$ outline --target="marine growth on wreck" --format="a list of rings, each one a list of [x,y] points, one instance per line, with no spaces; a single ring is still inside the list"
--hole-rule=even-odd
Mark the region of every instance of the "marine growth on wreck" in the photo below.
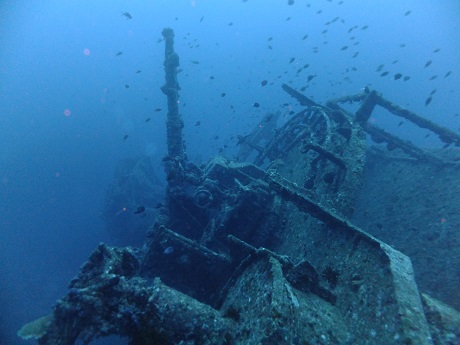
[[[287,97],[292,97],[304,108],[277,127],[278,112],[267,113],[262,121],[263,125],[239,136],[237,156],[230,158],[218,155],[199,165],[188,160],[182,132],[184,126],[178,106],[180,88],[178,74],[180,59],[174,48],[174,31],[166,27],[162,33],[165,45],[165,83],[161,89],[167,100],[167,154],[163,159],[167,187],[163,202],[153,205],[157,197],[149,193],[136,211],[140,214],[156,208],[155,218],[146,228],[145,242],[137,247],[117,247],[100,244],[70,283],[67,294],[58,300],[50,314],[24,326],[17,334],[25,339],[36,338],[41,345],[89,343],[97,338],[112,335],[127,337],[132,345],[149,344],[454,344],[452,334],[459,334],[459,313],[428,295],[425,288],[431,281],[421,278],[424,287],[418,286],[410,258],[374,232],[370,233],[369,215],[363,215],[374,200],[364,200],[361,192],[374,180],[383,179],[377,169],[369,175],[377,160],[399,165],[407,171],[435,169],[459,175],[459,154],[448,156],[423,149],[384,130],[369,121],[375,107],[384,107],[390,116],[400,117],[438,136],[443,143],[455,147],[460,146],[459,135],[392,102],[376,91],[366,88],[362,93],[334,99],[320,105],[285,83],[282,87]],[[111,188],[111,196],[123,196],[133,189],[142,189],[150,193],[159,182],[146,172],[150,170],[144,161],[129,165],[129,169],[137,169],[133,177]],[[359,109],[353,113],[341,106],[353,102]],[[111,198],[106,207],[112,212],[117,209]],[[381,145],[371,147],[365,136]],[[446,304],[454,298],[445,294]],[[132,19],[130,13],[123,13],[127,20]]]

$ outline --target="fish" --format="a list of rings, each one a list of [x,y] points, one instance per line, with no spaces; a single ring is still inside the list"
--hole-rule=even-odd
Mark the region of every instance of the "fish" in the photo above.
[[[433,52],[434,53],[438,53],[441,49],[440,48],[436,48]]]
[[[348,45],[347,47],[346,45],[341,48],[342,51],[348,49]]]
[[[123,138],[124,141],[126,141],[129,136],[128,134],[125,134]]]
[[[150,116],[148,119],[147,117],[145,121],[146,123],[150,121],[151,121],[151,120]]]
[[[131,14],[129,12],[125,12],[121,14],[123,15],[121,16],[125,16],[127,20],[131,20],[132,18]]]
[[[200,62],[196,60],[192,60],[191,63],[196,64],[200,64]]]
[[[172,253],[174,252],[174,248],[171,246],[169,246],[165,248],[163,252],[163,253],[167,255]]]
[[[450,74],[451,76],[452,71],[448,71],[444,76],[444,78],[447,78]]]
[[[431,103],[432,99],[432,96],[430,96],[426,99],[425,104],[425,106],[427,106]]]
[[[212,80],[216,78],[213,76],[208,77]]]
[[[389,72],[387,71],[384,72],[379,75],[382,77],[383,77],[389,74]]]
[[[194,126],[199,126],[201,123],[201,121],[196,121]]]
[[[261,86],[263,86],[267,85],[268,81],[267,83],[267,80],[263,80],[262,82],[261,80]]]
[[[430,60],[426,62],[424,67],[426,68],[427,67],[431,65],[432,64],[432,60]]]
[[[307,81],[309,82],[314,78],[317,76],[315,75],[310,75],[307,77]]]
[[[379,72],[383,69],[384,65],[385,64],[382,64],[378,66],[376,70],[376,72]]]
[[[356,58],[359,54],[359,52],[355,52],[353,56],[352,57],[352,58]]]
[[[116,54],[116,56],[119,56],[123,54],[123,52],[122,51],[118,51]]]
[[[261,106],[260,105],[258,102],[254,102],[256,103],[253,103],[253,106],[257,108]]]
[[[125,88],[129,88],[129,84],[125,84]]]
[[[309,35],[307,34],[303,36],[302,40],[306,40],[307,39]]]
[[[411,10],[409,10],[405,12],[404,15],[404,16],[408,16],[411,12]]]
[[[436,75],[434,75],[428,79],[430,80],[430,81],[435,79],[439,76]]]
[[[368,27],[368,25],[364,25],[361,29],[362,30],[366,30]]]
[[[160,108],[157,108],[156,107],[155,112],[159,112],[163,109]]]
[[[394,80],[397,80],[401,78],[402,76],[402,74],[400,73],[398,73],[394,75]]]
[[[273,37],[269,37],[268,40],[268,41],[272,41]]]
[[[137,74],[141,73],[141,70],[137,70],[136,73]]]
[[[294,0],[288,0],[288,5],[293,5],[294,4]]]
[[[133,213],[136,214],[140,214],[144,212],[145,211],[145,207],[143,206],[140,206],[136,208],[138,209]]]
[[[200,20],[200,23],[203,21],[204,17],[203,15]]]
[[[295,57],[292,57],[289,62],[290,63],[294,62],[295,61]]]
[[[221,93],[221,97],[225,97],[226,95],[226,93]]]
[[[403,79],[404,81],[408,81],[410,78],[410,76],[405,76]]]
[[[272,120],[273,116],[273,114],[270,114],[266,116],[264,120],[265,120],[266,123],[270,122]]]
[[[434,94],[435,92],[436,94],[437,89],[435,89],[430,92],[430,96]]]

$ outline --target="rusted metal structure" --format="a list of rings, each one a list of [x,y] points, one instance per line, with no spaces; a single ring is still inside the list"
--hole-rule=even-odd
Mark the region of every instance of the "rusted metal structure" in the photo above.
[[[378,141],[386,142],[389,149],[398,148],[417,159],[441,160],[366,123],[375,105],[381,105],[393,112],[437,133],[446,144],[460,145],[459,136],[392,104],[373,91],[367,90],[360,95],[328,102],[325,106],[316,103],[286,85],[282,88],[306,107],[278,129],[270,123],[270,130],[257,130],[239,140],[240,151],[236,161],[214,156],[203,169],[187,161],[181,134],[182,122],[177,108],[178,86],[176,72],[179,61],[173,49],[173,31],[168,29],[163,32],[166,40],[165,68],[167,83],[162,89],[168,97],[168,155],[165,159],[168,186],[166,203],[147,235],[144,249],[116,248],[101,244],[71,283],[69,293],[58,302],[51,316],[43,320],[38,344],[73,344],[80,338],[85,344],[98,337],[114,334],[130,337],[130,344],[440,344],[445,334],[426,320],[440,314],[437,302],[419,293],[409,258],[351,223],[357,196],[361,188],[366,150],[365,131]],[[349,101],[362,103],[357,113],[351,115],[337,104]],[[277,118],[278,114],[268,114],[269,119]]]

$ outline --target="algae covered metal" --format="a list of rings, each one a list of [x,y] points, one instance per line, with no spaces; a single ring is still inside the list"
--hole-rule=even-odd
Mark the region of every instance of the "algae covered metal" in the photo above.
[[[127,337],[132,344],[432,344],[434,328],[430,329],[409,258],[350,222],[362,185],[366,153],[365,131],[420,158],[429,156],[392,138],[365,124],[375,101],[384,102],[373,90],[352,99],[362,103],[356,116],[337,106],[340,100],[323,105],[318,104],[284,84],[283,89],[306,107],[279,128],[264,120],[268,125],[239,138],[240,151],[234,161],[217,155],[201,168],[187,160],[182,134],[183,123],[177,105],[179,86],[177,79],[178,56],[174,51],[174,32],[168,28],[162,32],[166,42],[165,61],[166,84],[162,88],[168,99],[167,137],[168,153],[164,159],[167,181],[166,202],[147,234],[144,248],[117,248],[100,244],[71,283],[68,294],[59,300],[38,338],[39,344],[73,344],[80,340],[86,344],[96,338],[113,334]],[[459,144],[458,136],[439,127],[432,127],[445,142]],[[280,114],[267,114],[269,119],[276,119]],[[429,300],[432,311],[436,303]]]

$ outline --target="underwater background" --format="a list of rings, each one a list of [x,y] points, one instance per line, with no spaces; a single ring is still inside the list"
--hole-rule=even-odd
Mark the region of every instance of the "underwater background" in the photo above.
[[[384,97],[458,133],[460,129],[460,2],[456,0],[369,0],[196,0],[108,1],[24,1],[2,0],[0,7],[0,344],[27,344],[15,335],[23,324],[49,313],[56,300],[66,292],[68,283],[100,242],[115,244],[101,217],[106,191],[121,160],[147,154],[156,163],[157,175],[164,179],[161,159],[166,153],[165,137],[166,98],[159,88],[164,84],[162,28],[170,27],[176,32],[175,49],[180,57],[181,112],[185,123],[184,132],[189,160],[200,163],[219,153],[232,158],[238,135],[248,134],[267,112],[280,111],[284,120],[302,108],[280,88],[283,82],[321,103],[329,99],[361,92],[365,85],[382,93]],[[422,130],[376,113],[371,122],[422,147],[443,147],[442,143]],[[116,339],[102,339],[96,343],[116,343]]]

